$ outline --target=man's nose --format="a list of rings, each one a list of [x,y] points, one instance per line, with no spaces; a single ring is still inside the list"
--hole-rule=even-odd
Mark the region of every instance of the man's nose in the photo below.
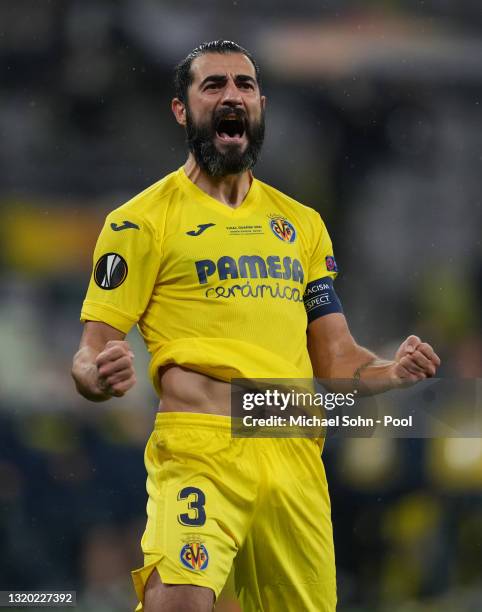
[[[232,79],[229,79],[226,84],[225,89],[224,87],[221,103],[224,105],[234,107],[242,105],[242,97],[238,87]]]

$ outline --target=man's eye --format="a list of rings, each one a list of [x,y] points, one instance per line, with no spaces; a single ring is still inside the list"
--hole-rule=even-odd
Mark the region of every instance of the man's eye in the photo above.
[[[205,89],[215,89],[220,87],[220,84],[218,83],[210,83],[206,85]]]
[[[254,89],[254,87],[252,83],[248,82],[241,82],[239,85],[239,87],[247,89]]]

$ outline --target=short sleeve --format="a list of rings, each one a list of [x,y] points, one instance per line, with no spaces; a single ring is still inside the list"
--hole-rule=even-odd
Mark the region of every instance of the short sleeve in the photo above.
[[[108,216],[97,241],[93,257],[93,268],[91,278],[81,312],[81,321],[91,320],[104,322],[126,334],[141,318],[150,300],[159,270],[161,255],[161,243],[149,223],[132,215],[115,211]]]
[[[314,227],[314,234],[313,247],[311,255],[308,278],[308,283],[322,278],[329,277],[333,279],[337,276],[338,270],[333,251],[332,242],[326,227],[319,214],[315,212]]]

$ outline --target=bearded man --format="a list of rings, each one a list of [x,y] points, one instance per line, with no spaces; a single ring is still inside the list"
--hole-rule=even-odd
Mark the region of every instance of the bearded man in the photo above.
[[[147,444],[145,458],[148,477],[147,525],[142,540],[144,566],[132,573],[140,609],[149,612],[210,612],[234,564],[237,593],[244,611],[334,612],[336,605],[335,562],[328,490],[318,441],[310,438],[232,438],[230,426],[230,382],[232,378],[260,379],[356,378],[373,384],[378,391],[417,382],[435,374],[439,359],[431,347],[413,335],[403,342],[393,361],[382,361],[353,340],[332,283],[337,273],[330,237],[319,214],[252,176],[263,141],[266,98],[261,94],[259,67],[250,53],[231,41],[216,41],[199,45],[176,68],[172,111],[177,122],[185,128],[189,150],[187,163],[109,214],[94,252],[94,269],[80,318],[86,324],[72,370],[79,393],[94,402],[124,395],[135,383],[133,355],[124,337],[136,323],[151,354],[150,375],[160,399],[154,430]]]

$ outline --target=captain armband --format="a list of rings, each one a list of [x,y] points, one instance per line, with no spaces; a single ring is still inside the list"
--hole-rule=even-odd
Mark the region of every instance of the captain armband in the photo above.
[[[308,283],[303,297],[305,309],[308,317],[308,323],[322,316],[333,313],[343,313],[343,309],[340,301],[333,287],[333,279],[330,277],[325,277]]]

